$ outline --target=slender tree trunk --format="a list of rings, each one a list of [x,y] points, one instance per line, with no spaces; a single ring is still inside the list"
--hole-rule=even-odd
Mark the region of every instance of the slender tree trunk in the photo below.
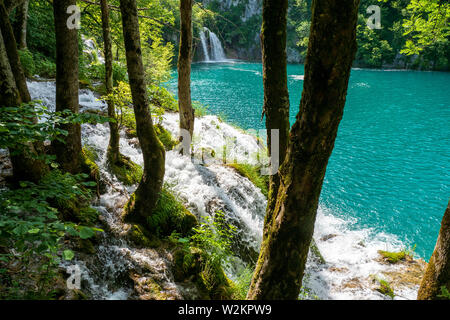
[[[263,0],[263,19],[261,33],[261,41],[263,68],[264,100],[263,113],[266,117],[267,138],[270,157],[273,146],[272,141],[271,129],[279,129],[279,163],[282,163],[285,158],[290,128],[289,121],[289,96],[287,83],[286,35],[288,2],[287,0]],[[266,214],[266,219],[270,221],[275,204],[280,182],[279,173],[270,176],[270,184]]]
[[[16,41],[14,35],[13,29],[10,23],[9,17],[2,0],[0,0],[0,26],[4,41],[10,65],[14,76],[17,89],[18,89],[22,99],[22,102],[26,103],[31,100],[29,92],[27,86],[26,82],[26,78],[22,69],[18,52]]]
[[[151,215],[154,209],[162,188],[165,169],[165,150],[162,144],[156,135],[154,128],[150,111],[148,97],[145,82],[141,50],[141,44],[136,0],[120,0],[120,7],[122,15],[123,29],[129,80],[132,94],[138,139],[140,143],[143,155],[144,163],[144,171],[142,179],[135,193],[132,197],[124,213],[124,220],[130,222],[146,223],[147,217]]]
[[[42,176],[46,173],[48,168],[43,161],[38,160],[32,155],[36,156],[37,152],[35,148],[30,142],[24,145],[18,145],[14,148],[9,148],[10,156],[13,167],[13,178],[15,182],[24,181],[31,181],[36,182],[40,180]],[[11,69],[3,39],[2,32],[0,32],[0,107],[8,107],[19,106],[22,102],[22,100]]]
[[[25,0],[25,2],[17,8],[16,13],[16,14],[15,36],[18,49],[22,50],[27,48],[27,26],[28,16],[29,0]]]
[[[450,202],[449,202],[442,221],[440,230],[436,245],[427,267],[426,271],[421,283],[418,293],[417,300],[435,300],[441,298],[437,296],[441,294],[441,287],[445,286],[447,290],[450,291]]]
[[[56,111],[70,110],[73,113],[79,113],[79,103],[78,92],[79,88],[78,69],[78,32],[76,28],[69,29],[67,25],[67,21],[70,15],[67,12],[67,8],[72,5],[76,5],[76,0],[60,0],[53,1],[55,25],[56,45]],[[63,170],[73,173],[79,172],[80,168],[81,146],[81,126],[78,124],[68,124],[61,127],[62,129],[67,130],[68,134],[65,139],[66,144],[59,141],[53,141],[53,146],[57,159]]]
[[[305,67],[305,79],[300,108],[296,121],[291,130],[286,159],[280,170],[280,184],[276,204],[270,218],[265,220],[267,232],[264,236],[260,254],[248,295],[248,299],[297,299],[300,290],[308,252],[313,233],[318,203],[327,164],[333,148],[339,124],[343,114],[351,66],[356,50],[356,25],[359,0],[312,0],[312,20],[308,50]]]
[[[16,86],[15,81],[9,62],[2,34],[0,31],[0,93],[0,106],[3,107],[19,106],[22,102],[19,91]]]
[[[178,62],[178,98],[180,122],[180,128],[188,131],[192,140],[194,129],[194,111],[192,107],[190,82],[191,70],[192,44],[192,0],[180,0],[181,29]],[[180,135],[180,141],[183,139]]]
[[[106,76],[105,80],[106,92],[109,96],[113,91],[113,66],[112,43],[110,31],[109,16],[109,8],[106,0],[101,0],[102,23],[104,43],[105,67],[105,72]],[[110,137],[108,149],[108,160],[112,163],[117,163],[120,157],[119,142],[120,137],[117,122],[109,121],[110,133]],[[116,117],[114,101],[108,100],[108,117],[115,119]]]
[[[23,4],[26,0],[4,0],[5,7],[7,11],[8,15],[17,7]]]

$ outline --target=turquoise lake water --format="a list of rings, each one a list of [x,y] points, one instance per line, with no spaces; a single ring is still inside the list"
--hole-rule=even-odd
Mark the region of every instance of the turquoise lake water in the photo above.
[[[433,250],[442,218],[450,196],[450,73],[432,72],[366,70],[353,68],[350,81],[346,106],[333,153],[330,159],[320,201],[321,205],[337,216],[353,221],[351,228],[371,228],[377,233],[382,232],[394,235],[407,246],[416,245],[416,254],[428,259]],[[192,64],[192,99],[207,105],[209,113],[221,115],[229,122],[246,129],[264,129],[264,122],[260,122],[263,99],[262,64],[234,62],[218,64]],[[288,65],[291,125],[299,109],[303,81],[298,76],[304,73],[303,65]],[[176,92],[176,73],[170,83],[171,91]]]

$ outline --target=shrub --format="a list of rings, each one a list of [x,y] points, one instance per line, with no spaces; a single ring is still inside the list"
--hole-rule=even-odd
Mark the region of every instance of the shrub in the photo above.
[[[26,50],[20,50],[18,51],[20,59],[21,64],[26,77],[31,77],[35,74],[36,68],[34,59],[32,54],[29,50],[25,49]]]

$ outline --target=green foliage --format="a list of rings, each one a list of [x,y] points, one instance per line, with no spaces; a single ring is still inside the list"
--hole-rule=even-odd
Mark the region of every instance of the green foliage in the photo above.
[[[18,51],[20,59],[21,64],[26,77],[31,77],[35,74],[36,68],[34,60],[32,53],[28,50],[24,49],[26,50],[20,50]]]
[[[165,110],[176,111],[178,106],[176,101],[172,94],[166,89],[152,84],[149,88],[150,107],[152,115],[156,122],[155,131],[158,137],[163,144],[166,150],[172,150],[178,141],[173,138],[170,132],[163,128],[161,124]],[[106,100],[108,99],[113,102],[117,110],[117,120],[120,128],[127,127],[127,133],[129,137],[137,137],[136,126],[136,120],[134,115],[134,111],[132,107],[132,97],[130,88],[128,84],[124,82],[119,82],[118,86],[114,88],[113,93],[102,98]]]
[[[75,199],[88,201],[91,195],[87,187],[91,184],[85,181],[88,176],[84,174],[74,175],[66,173],[64,174],[57,170],[53,170],[38,183],[21,182],[19,188],[11,190],[5,189],[0,192],[0,262],[8,274],[8,278],[1,278],[0,282],[16,280],[25,282],[30,281],[39,284],[35,296],[48,297],[51,293],[52,288],[51,284],[57,272],[57,267],[62,259],[72,260],[74,256],[70,250],[61,251],[63,244],[62,239],[67,236],[77,237],[83,239],[93,237],[98,229],[63,221],[59,218],[58,203],[67,203]],[[18,286],[11,286],[10,291],[0,293],[9,298],[23,298],[29,289],[35,291],[37,289]],[[14,265],[19,267],[19,272],[12,275],[7,272]],[[85,209],[85,214],[94,215],[92,210]]]
[[[411,0],[406,8],[407,16],[403,21],[404,35],[411,36],[406,42],[405,47],[401,52],[409,55],[418,54],[428,47],[434,46],[449,42],[450,30],[449,22],[450,18],[450,3],[438,0]]]
[[[233,238],[236,232],[236,227],[226,222],[224,213],[219,211],[215,213],[214,218],[208,217],[204,217],[204,221],[197,227],[193,229],[194,235],[191,237],[192,245],[204,249],[208,256],[208,260],[212,261],[213,264],[218,263],[225,264],[233,254],[231,247]]]
[[[195,112],[195,117],[202,117],[207,115],[208,113],[208,106],[205,105],[198,101],[192,101],[192,107],[194,108]]]
[[[43,142],[57,140],[65,142],[64,137],[68,134],[66,130],[60,129],[60,125],[72,123],[86,123],[107,122],[108,118],[92,114],[75,114],[67,110],[62,112],[50,112],[43,106],[35,101],[15,107],[6,107],[0,108],[0,148],[8,148],[15,155],[24,153],[27,149],[27,143]],[[41,155],[38,157],[50,163],[55,157],[48,155]]]
[[[197,224],[197,220],[195,216],[187,210],[180,200],[176,196],[169,186],[165,185],[160,194],[155,208],[151,215],[147,218],[147,224],[150,232],[155,232],[159,237],[171,235],[173,231],[183,234],[189,233],[193,227]]]
[[[446,300],[450,300],[450,293],[446,286],[441,286],[440,290],[440,294],[436,296],[438,297],[438,298]]]
[[[376,290],[384,295],[391,297],[393,300],[395,296],[395,294],[389,283],[385,280],[381,279],[376,279],[379,283],[380,286],[376,289]]]
[[[240,275],[234,282],[229,279],[223,271],[234,259],[234,255],[231,248],[232,240],[236,232],[236,227],[226,223],[224,214],[220,211],[215,213],[214,217],[204,217],[202,223],[193,229],[193,234],[190,238],[184,237],[174,232],[169,239],[180,247],[182,251],[177,251],[175,255],[175,276],[181,280],[182,278],[193,277],[196,279],[198,286],[207,292],[209,297],[215,299],[244,299],[246,295],[250,285],[252,274],[252,268],[241,268]]]
[[[165,88],[161,86],[151,85],[148,88],[148,92],[151,105],[152,111],[153,112],[155,108],[160,108],[164,110],[178,112],[178,103],[173,94],[169,92],[170,91]]]
[[[249,290],[253,274],[253,268],[247,266],[241,270],[238,276],[234,281],[233,290],[233,299],[240,300],[245,300]]]
[[[38,52],[33,53],[34,59],[35,69],[34,73],[42,77],[47,78],[56,78],[56,66],[55,62],[50,59],[46,57],[42,54]]]
[[[34,53],[38,52],[44,56],[52,60],[56,59],[56,41],[54,27],[53,7],[50,1],[42,0],[34,0],[29,2],[29,9],[27,27],[27,45],[30,51]]]
[[[235,169],[239,174],[248,179],[257,187],[258,187],[261,191],[266,197],[268,196],[269,180],[269,176],[265,175],[261,175],[261,167],[249,164],[243,164],[235,163],[233,164],[229,164],[229,166]]]

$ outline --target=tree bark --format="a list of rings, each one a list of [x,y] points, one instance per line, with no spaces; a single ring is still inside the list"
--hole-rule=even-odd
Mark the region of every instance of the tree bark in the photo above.
[[[288,0],[263,0],[263,19],[261,33],[261,39],[263,70],[264,100],[263,113],[266,117],[267,136],[269,156],[271,156],[272,146],[272,142],[271,129],[279,129],[279,164],[283,162],[286,154],[290,125],[289,122],[289,96],[287,84],[287,68],[286,39]],[[275,204],[280,182],[279,173],[270,176],[268,203],[266,213],[266,219],[270,221]]]
[[[192,0],[180,0],[180,9],[181,29],[178,62],[178,102],[179,106],[180,128],[188,131],[192,140],[194,129],[194,111],[192,107],[190,82],[191,70],[192,44]],[[180,142],[183,139],[180,134]]]
[[[19,91],[16,86],[15,81],[9,62],[2,34],[0,31],[0,92],[1,90],[0,99],[0,106],[4,107],[19,106],[22,102]]]
[[[450,291],[450,200],[449,202],[443,218],[439,234],[435,248],[427,267],[419,289],[417,299],[420,300],[436,300],[441,298],[437,296],[441,294],[441,287],[444,286]]]
[[[78,92],[79,88],[78,69],[78,32],[76,28],[70,30],[67,25],[67,20],[70,16],[67,12],[67,8],[72,5],[76,5],[76,0],[60,0],[53,1],[55,25],[56,45],[56,111],[70,110],[73,113],[79,113],[79,101]],[[81,126],[78,124],[68,124],[60,127],[69,132],[65,139],[66,144],[59,141],[54,141],[52,145],[58,161],[63,170],[72,173],[77,173],[80,169],[81,147]]]
[[[25,0],[25,2],[17,8],[16,12],[16,16],[15,35],[17,45],[19,50],[22,50],[27,48],[27,26],[28,16],[29,0]]]
[[[156,135],[154,128],[150,111],[148,97],[145,83],[144,70],[141,51],[141,44],[136,0],[120,0],[120,7],[122,15],[123,30],[129,79],[134,107],[137,133],[143,154],[144,164],[144,171],[142,179],[137,189],[131,199],[124,212],[124,220],[128,222],[146,223],[147,219],[151,214],[155,207],[162,187],[165,170],[165,150],[162,144]]]
[[[28,143],[24,145],[19,145],[15,148],[9,148],[10,156],[13,167],[13,178],[15,182],[24,181],[31,181],[35,182],[39,181],[48,169],[44,162],[36,159],[33,155],[36,156],[37,152],[33,144]],[[0,92],[3,92],[0,96],[0,107],[16,107],[21,105],[22,101],[19,91],[16,86],[16,83],[11,69],[3,39],[2,32],[0,32]]]
[[[275,206],[265,227],[268,231],[264,236],[259,257],[248,295],[248,299],[297,299],[302,283],[302,279],[313,232],[320,194],[328,160],[333,149],[338,128],[343,112],[352,62],[356,51],[356,26],[359,0],[312,0],[312,20],[308,50],[305,66],[305,79],[299,113],[292,128],[285,161],[280,170],[280,185]]]
[[[17,89],[18,89],[22,99],[22,102],[26,103],[31,101],[31,99],[26,82],[26,78],[21,65],[16,42],[13,29],[10,22],[8,14],[5,8],[2,0],[0,0],[0,26],[9,61],[14,77]]]
[[[112,44],[109,19],[109,8],[106,0],[101,0],[102,24],[104,44],[105,66],[105,82],[106,92],[109,96],[113,91],[113,65]],[[117,122],[109,121],[110,133],[110,137],[107,155],[108,160],[112,163],[117,163],[120,158],[120,150],[119,146],[120,136]],[[108,107],[108,117],[112,119],[116,119],[115,106],[113,101],[109,100],[107,101]]]

